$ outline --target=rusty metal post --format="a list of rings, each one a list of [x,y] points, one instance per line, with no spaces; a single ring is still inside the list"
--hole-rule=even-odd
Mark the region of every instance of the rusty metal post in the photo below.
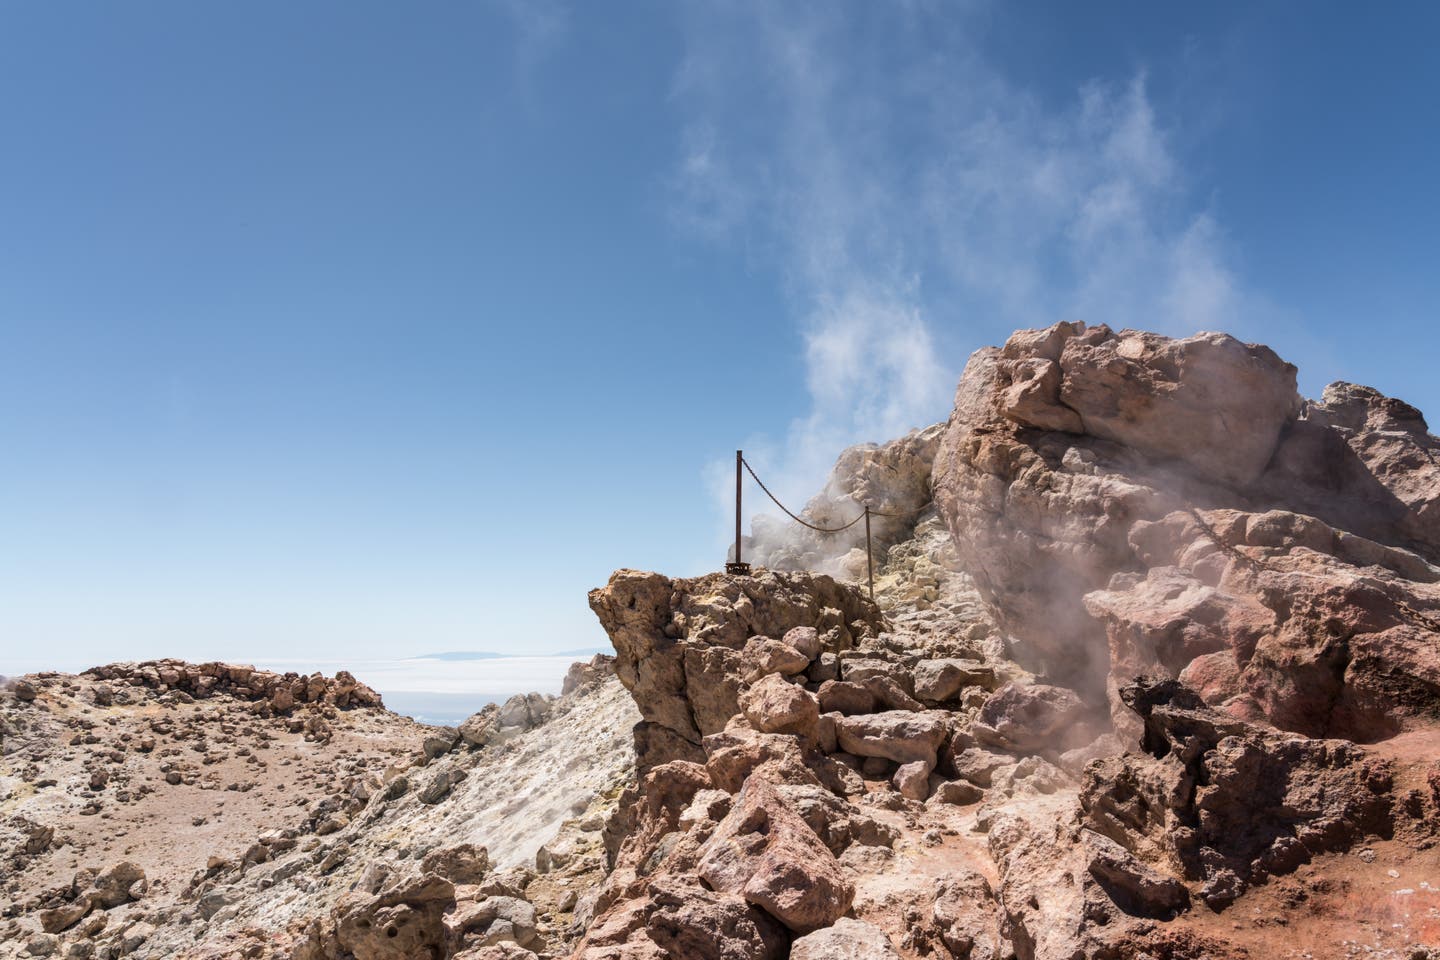
[[[874,602],[874,581],[873,554],[871,536],[870,508],[867,503],[864,509],[866,542],[867,564],[870,600]]]
[[[750,571],[750,565],[742,561],[742,485],[743,451],[737,449],[736,454],[735,509],[735,548],[734,561],[726,563],[725,568],[727,573],[734,575],[748,575]]]

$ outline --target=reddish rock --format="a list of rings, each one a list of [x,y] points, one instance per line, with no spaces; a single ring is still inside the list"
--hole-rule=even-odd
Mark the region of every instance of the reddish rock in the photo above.
[[[987,698],[970,729],[971,735],[980,743],[1016,751],[1049,750],[1059,752],[1092,739],[1093,735],[1084,722],[1089,710],[1074,690],[1042,684],[1026,684],[1011,682]]]
[[[875,697],[876,709],[918,711],[925,709],[924,705],[909,695],[903,687],[893,679],[887,676],[870,676],[861,681],[861,685]]]
[[[769,781],[752,776],[736,798],[733,809],[701,851],[699,874],[713,889],[742,896],[797,933],[807,933],[830,925],[848,910],[855,891],[828,848],[802,819],[789,809]]]
[[[913,761],[899,766],[892,778],[893,785],[900,794],[910,800],[922,801],[929,796],[929,776],[934,766],[923,761]]]
[[[787,955],[788,935],[774,919],[739,896],[707,889],[697,882],[669,877],[657,877],[649,882],[641,894],[614,907],[593,924],[573,955],[574,960],[663,960],[682,957],[691,960],[780,960]]]
[[[829,680],[821,684],[817,694],[821,711],[836,712],[843,714],[860,714],[873,712],[875,708],[875,696],[862,684],[853,682]]]
[[[1390,765],[1348,741],[1298,738],[1248,724],[1208,708],[1198,695],[1177,682],[1141,680],[1124,688],[1124,698],[1143,720],[1145,751],[1100,760],[1086,767],[1081,799],[1093,829],[1151,860],[1166,860],[1184,865],[1189,879],[1205,881],[1200,895],[1213,907],[1224,907],[1250,883],[1269,874],[1288,873],[1317,854],[1345,849],[1364,837],[1391,835],[1395,810]]]
[[[796,650],[809,660],[814,660],[822,650],[822,642],[816,628],[812,626],[800,626],[787,631],[782,638],[782,642]]]
[[[816,698],[802,687],[773,674],[759,680],[740,696],[739,704],[745,716],[757,730],[767,733],[783,733],[800,735],[814,741],[817,737],[820,709]]]
[[[834,925],[802,937],[795,941],[790,954],[790,960],[901,960],[901,956],[883,930],[869,923],[842,917]]]
[[[1267,349],[1209,333],[1177,341],[1150,334],[1063,323],[1044,331],[1021,331],[1000,350],[980,350],[967,366],[935,465],[934,492],[961,558],[1022,664],[1074,689],[1089,704],[1107,701],[1116,722],[1134,732],[1117,690],[1140,673],[1184,674],[1234,716],[1263,716],[1279,726],[1308,734],[1380,739],[1423,717],[1440,686],[1432,638],[1440,624],[1440,571],[1426,561],[1440,561],[1440,445],[1416,409],[1366,388],[1335,383],[1318,403],[1298,400],[1293,369]]]
[[[951,699],[968,686],[979,686],[992,691],[999,685],[994,667],[972,660],[950,658],[942,659],[920,660],[913,669],[915,695],[919,700],[931,703],[940,703]]]
[[[855,641],[875,634],[884,622],[879,610],[859,590],[824,576],[763,570],[748,578],[717,574],[686,580],[675,580],[656,574],[622,570],[613,575],[606,587],[590,592],[590,603],[616,648],[615,672],[635,698],[645,721],[666,728],[682,741],[697,746],[704,736],[719,732],[739,710],[738,699],[746,681],[790,666],[802,671],[809,659],[792,647],[774,640],[752,645],[750,639],[783,636],[795,627],[815,627],[827,652],[848,649]],[[653,763],[674,757],[656,756]]]
[[[938,749],[947,734],[947,715],[937,712],[918,713],[903,711],[890,711],[882,713],[859,716],[843,717],[836,721],[837,739],[842,749],[856,756],[882,758],[901,764],[922,761],[934,767]]]

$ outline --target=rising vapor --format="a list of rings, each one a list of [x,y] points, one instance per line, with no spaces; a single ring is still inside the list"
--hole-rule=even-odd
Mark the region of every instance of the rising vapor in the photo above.
[[[1012,82],[976,42],[970,15],[947,9],[943,17],[906,5],[857,27],[824,9],[781,10],[765,5],[699,5],[688,10],[686,56],[672,92],[685,117],[672,184],[674,218],[681,229],[704,242],[742,245],[779,263],[788,302],[805,344],[803,363],[811,405],[780,437],[751,437],[746,446],[783,498],[800,505],[820,486],[839,449],[856,442],[885,440],[944,418],[966,352],[1015,328],[1073,319],[1178,332],[1235,327],[1241,295],[1222,254],[1223,232],[1209,213],[1189,202],[1188,184],[1141,73],[1118,85],[1090,82],[1054,108]],[[729,504],[728,467],[718,460],[708,472],[719,504]]]

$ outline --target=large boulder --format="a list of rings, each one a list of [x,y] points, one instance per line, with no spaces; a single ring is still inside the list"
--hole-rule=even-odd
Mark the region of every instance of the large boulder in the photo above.
[[[61,932],[73,926],[90,913],[95,904],[94,897],[83,895],[73,901],[50,908],[40,910],[38,916],[42,930],[46,933],[52,934]]]
[[[497,895],[463,904],[445,919],[452,941],[476,947],[494,946],[505,943],[511,943],[527,948],[537,943],[536,914],[534,906],[527,901],[514,897]]]
[[[1440,521],[1440,445],[1415,409],[1365,388],[1334,384],[1319,403],[1302,401],[1295,392],[1295,370],[1267,349],[1213,333],[1182,339],[1069,323],[1013,335],[1004,348],[978,351],[967,365],[936,460],[932,488],[960,558],[1023,666],[1075,691],[1089,704],[1106,704],[1125,735],[1136,732],[1118,689],[1139,673],[1186,674],[1212,703],[1301,732],[1372,739],[1388,736],[1427,711],[1440,689],[1433,639],[1440,624]]]
[[[808,934],[795,941],[790,954],[790,960],[902,960],[884,931],[870,923],[842,917],[833,926]]]
[[[126,861],[114,865],[98,874],[94,879],[92,896],[97,906],[107,909],[113,908],[139,898],[143,894],[146,877],[142,868],[132,862]]]
[[[760,679],[740,696],[740,704],[744,715],[757,730],[768,733],[796,734],[814,740],[817,735],[819,720],[819,705],[815,696],[796,684],[773,674]]]
[[[743,897],[791,930],[803,934],[831,925],[847,911],[856,892],[827,846],[799,816],[789,808],[770,781],[753,775],[735,798],[734,807],[702,849],[697,873],[711,888]]]
[[[1093,732],[1087,732],[1085,721],[1088,710],[1081,698],[1072,690],[1047,684],[1010,682],[986,699],[970,728],[971,735],[980,743],[1018,752],[1050,751],[1059,752],[1093,739]]]
[[[573,955],[574,960],[666,960],[680,957],[689,960],[779,960],[787,954],[789,937],[774,919],[739,896],[708,889],[698,883],[671,877],[656,877],[645,885],[643,894],[624,902],[595,921]]]
[[[343,898],[334,911],[336,944],[357,960],[410,960],[415,957],[444,956],[448,953],[445,914],[455,905],[454,886],[449,881],[431,874],[406,874],[393,880],[376,897],[354,892]]]
[[[1103,327],[1083,329],[1076,323],[1073,336],[1065,337],[1050,362],[1056,365],[1054,406],[1074,413],[1079,421],[1076,432],[1112,441],[1158,460],[1180,460],[1202,477],[1237,487],[1256,481],[1269,462],[1285,425],[1301,410],[1301,399],[1296,389],[1296,369],[1265,346],[1244,343],[1222,333],[1202,333],[1180,340],[1132,329],[1114,333]],[[1001,377],[1032,377],[1037,358],[1022,344],[1008,344],[1004,353],[1020,355],[1001,364]],[[1025,411],[1002,406],[1001,413],[1022,425],[1046,428],[1045,424],[1028,420]]]
[[[974,660],[954,658],[920,660],[912,669],[914,694],[920,700],[934,705],[951,699],[967,687],[976,686],[993,691],[1000,683],[993,666]]]
[[[947,714],[937,711],[919,713],[907,711],[887,711],[882,713],[841,717],[834,721],[840,749],[857,756],[882,758],[900,764],[922,761],[933,768],[937,759],[937,752],[947,733]]]

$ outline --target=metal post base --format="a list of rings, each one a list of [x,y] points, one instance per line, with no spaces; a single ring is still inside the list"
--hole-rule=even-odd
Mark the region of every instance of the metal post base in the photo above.
[[[732,575],[742,575],[747,576],[751,574],[751,568],[750,564],[743,562],[727,562],[725,565],[725,573]]]

